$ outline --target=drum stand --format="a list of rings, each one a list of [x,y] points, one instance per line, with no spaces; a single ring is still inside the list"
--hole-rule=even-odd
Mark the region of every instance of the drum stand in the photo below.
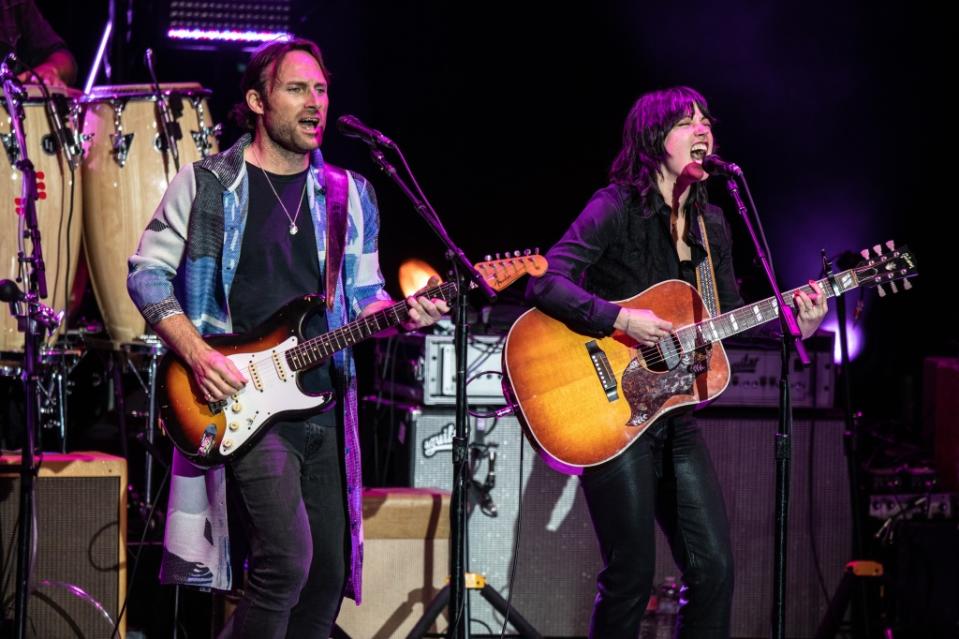
[[[147,419],[144,430],[136,435],[136,439],[144,448],[144,472],[143,491],[140,495],[130,486],[131,498],[136,505],[145,526],[150,526],[151,522],[145,520],[154,507],[154,463],[166,468],[168,463],[156,444],[158,421],[156,398],[157,368],[165,349],[158,336],[141,336],[137,342],[119,344],[119,350],[114,351],[114,388],[118,425],[125,458],[129,459],[127,417],[124,386],[122,376],[124,370],[131,372],[144,393],[146,400],[146,411],[132,411],[132,417]]]
[[[84,354],[81,350],[58,346],[42,350],[42,366],[46,373],[38,387],[40,393],[38,411],[42,419],[41,428],[56,431],[59,453],[66,453],[68,449],[67,441],[68,401],[70,383],[69,376]]]

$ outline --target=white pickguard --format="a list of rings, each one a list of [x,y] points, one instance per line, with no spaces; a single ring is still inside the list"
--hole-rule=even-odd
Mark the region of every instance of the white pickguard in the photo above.
[[[269,418],[281,412],[318,408],[331,400],[331,395],[310,396],[302,392],[297,385],[297,374],[288,367],[284,353],[298,344],[298,340],[294,335],[275,347],[263,351],[228,356],[249,381],[244,387],[230,398],[224,409],[227,426],[219,447],[219,453],[226,458],[243,446],[249,438],[255,435]]]

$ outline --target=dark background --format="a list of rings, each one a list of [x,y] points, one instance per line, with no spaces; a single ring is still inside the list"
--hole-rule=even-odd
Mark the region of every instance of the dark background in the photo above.
[[[821,248],[832,256],[893,239],[917,253],[921,271],[912,291],[881,299],[869,290],[861,319],[862,349],[852,371],[856,406],[918,433],[921,361],[928,354],[955,354],[954,319],[945,273],[937,272],[952,240],[954,133],[944,20],[923,3],[784,2],[654,3],[616,1],[571,7],[429,2],[395,3],[333,1],[295,4],[293,32],[318,40],[332,74],[330,121],[352,112],[399,143],[452,236],[475,262],[487,253],[530,247],[548,248],[568,226],[592,192],[605,184],[607,169],[618,148],[623,120],[635,98],[645,91],[682,83],[698,88],[719,120],[715,132],[723,155],[744,167],[763,219],[782,287],[794,287],[819,274]],[[247,53],[236,49],[197,51],[172,48],[164,35],[167,1],[117,3],[123,12],[132,7],[133,29],[115,34],[124,56],[113,61],[111,84],[145,81],[142,50],[154,47],[161,82],[197,81],[215,91],[210,104],[217,122],[239,96],[237,87]],[[403,258],[419,255],[441,268],[441,246],[396,189],[369,161],[364,145],[339,135],[331,125],[322,148],[329,161],[363,172],[376,186],[382,212],[381,257],[389,288],[396,295],[396,268]],[[107,2],[65,3],[43,0],[37,2],[75,53],[84,80],[107,14]],[[737,268],[748,300],[766,296],[742,225],[718,180],[711,187],[714,200],[726,209],[737,236]],[[220,146],[234,142],[237,130],[228,126]]]
[[[921,266],[913,290],[881,299],[867,290],[857,327],[863,346],[851,369],[853,404],[882,442],[921,441],[922,360],[930,354],[957,355],[956,316],[946,264],[953,242],[955,128],[949,91],[955,75],[944,15],[923,3],[783,2],[651,3],[615,0],[559,10],[558,4],[332,1],[294,0],[294,32],[319,42],[332,73],[330,123],[350,112],[398,142],[453,237],[474,262],[488,253],[531,247],[548,248],[570,224],[592,192],[605,184],[608,167],[618,149],[623,121],[635,98],[646,91],[683,83],[699,89],[709,101],[721,154],[745,169],[767,232],[782,287],[791,288],[819,275],[821,248],[834,257],[892,239],[913,249]],[[248,53],[237,48],[204,51],[175,48],[165,35],[168,0],[116,0],[118,10],[132,19],[114,35],[111,79],[100,76],[98,85],[146,82],[142,53],[149,46],[156,51],[160,82],[195,81],[211,89],[214,120],[227,124],[220,148],[232,144],[239,132],[226,121]],[[343,137],[330,125],[322,150],[329,161],[362,172],[374,182],[381,206],[381,260],[389,289],[397,296],[396,269],[405,257],[422,257],[442,269],[442,247],[392,183],[374,168],[362,143]],[[76,55],[83,84],[108,12],[107,0],[36,2]],[[710,184],[713,200],[725,208],[736,236],[737,270],[747,300],[768,296],[748,240],[720,181]],[[170,604],[135,595],[129,618],[168,623]],[[140,569],[140,592],[152,592],[156,567],[149,552]],[[857,290],[847,297],[852,304],[861,300]]]

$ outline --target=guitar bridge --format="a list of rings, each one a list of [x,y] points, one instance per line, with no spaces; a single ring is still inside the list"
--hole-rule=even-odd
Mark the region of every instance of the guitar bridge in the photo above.
[[[595,340],[592,340],[585,344],[589,356],[604,392],[609,402],[617,401],[618,397],[617,383],[611,366],[605,352],[599,346]]]

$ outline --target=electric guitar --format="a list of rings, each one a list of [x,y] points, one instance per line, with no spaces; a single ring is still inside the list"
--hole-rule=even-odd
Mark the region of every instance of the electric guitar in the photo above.
[[[402,301],[319,336],[305,340],[302,333],[304,322],[313,312],[323,312],[324,298],[317,295],[307,295],[291,301],[260,326],[244,335],[217,335],[204,338],[212,347],[229,358],[250,382],[225,401],[208,402],[196,383],[190,368],[172,350],[165,354],[158,368],[158,407],[164,429],[178,449],[195,464],[202,466],[221,464],[249,447],[258,433],[275,421],[314,414],[330,407],[333,397],[332,392],[313,395],[305,393],[298,382],[299,374],[319,365],[335,353],[408,319],[408,304]],[[474,265],[493,290],[502,290],[526,274],[541,276],[546,270],[546,258],[537,254],[517,255]],[[446,282],[419,294],[451,301],[457,294],[455,283]]]
[[[562,472],[579,475],[584,467],[600,464],[621,454],[658,418],[680,407],[708,402],[723,392],[729,383],[730,365],[720,340],[778,318],[778,304],[772,297],[711,318],[697,290],[684,281],[670,280],[655,285],[629,299],[617,303],[624,307],[649,309],[676,328],[653,347],[643,347],[620,331],[600,340],[573,331],[564,324],[535,309],[526,312],[513,324],[505,343],[503,369],[528,438],[549,465]],[[857,287],[878,286],[882,296],[884,283],[895,293],[897,280],[910,289],[908,278],[916,275],[915,262],[908,249],[896,249],[890,241],[886,253],[877,245],[872,256],[864,250],[864,260],[855,267],[817,282],[826,297],[835,297]],[[793,294],[800,289],[813,294],[810,286],[782,293],[785,301],[793,307]]]

